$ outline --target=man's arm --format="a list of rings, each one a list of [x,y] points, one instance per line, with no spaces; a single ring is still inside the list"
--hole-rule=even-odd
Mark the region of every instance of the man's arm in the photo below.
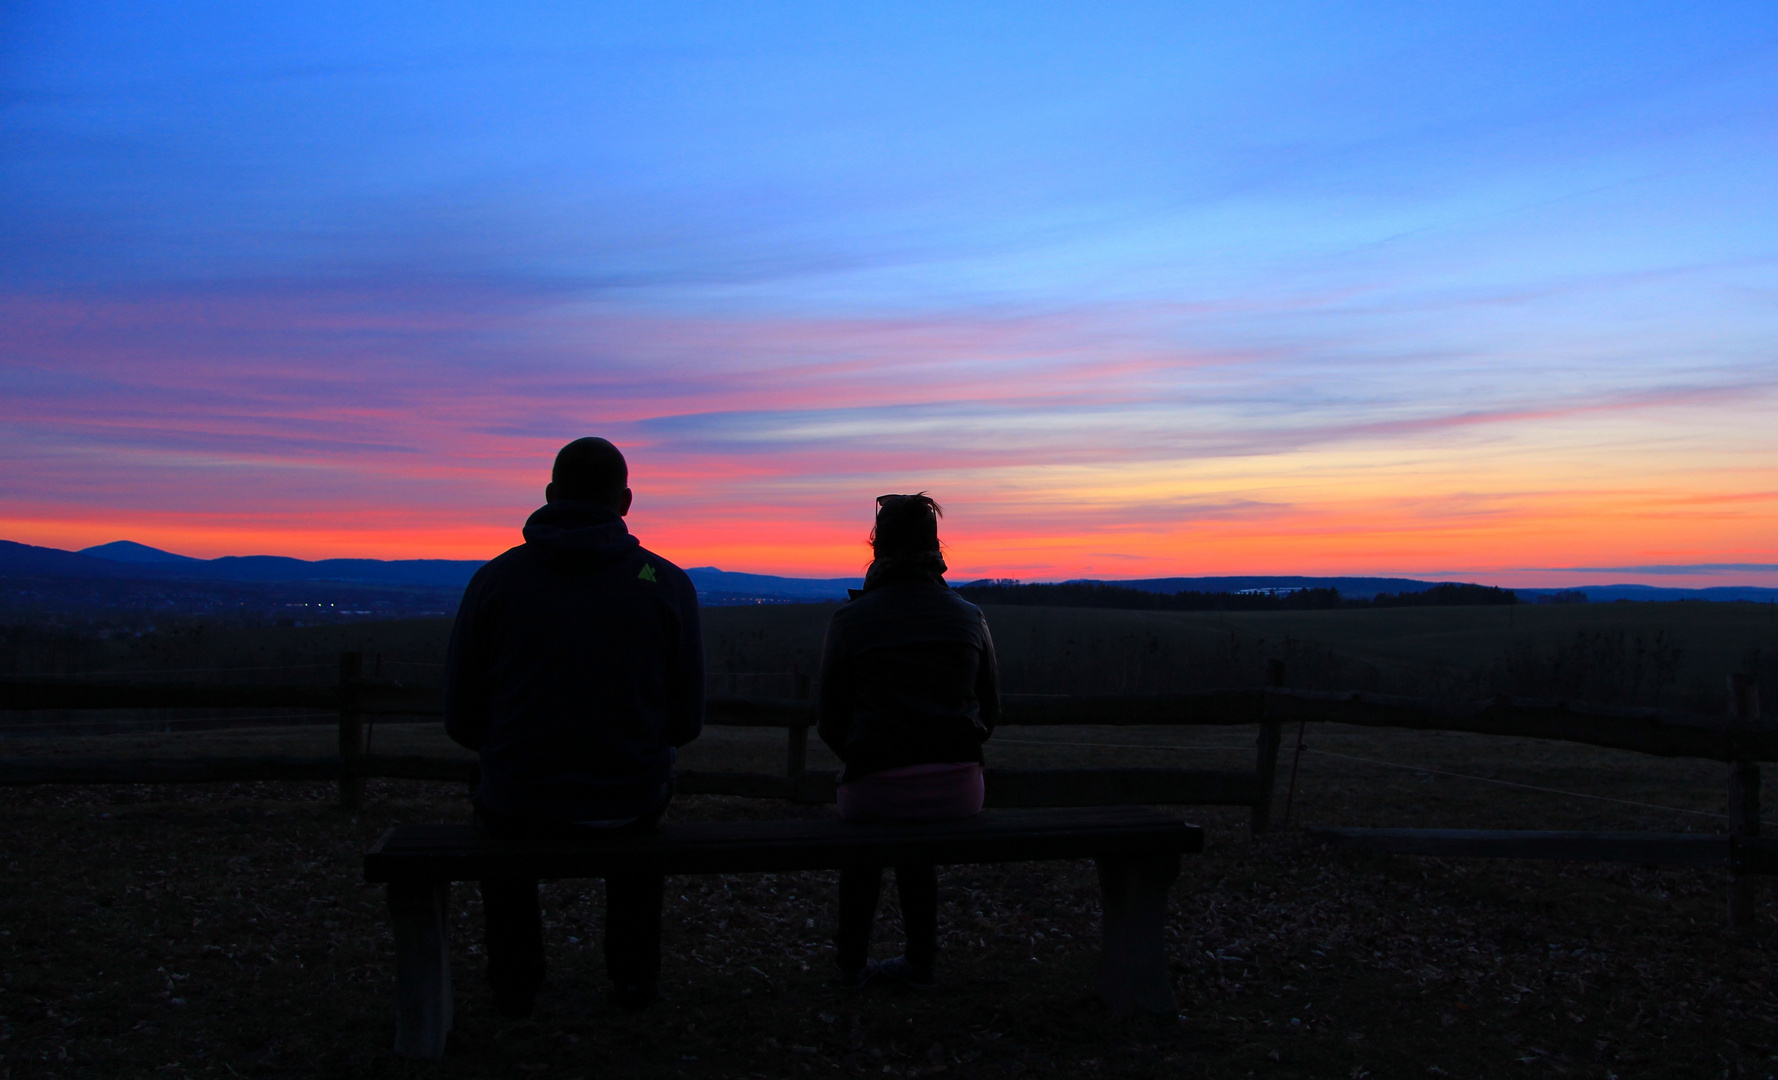
[[[672,662],[668,690],[669,719],[662,738],[671,746],[682,746],[696,739],[702,733],[705,711],[705,676],[700,614],[695,589],[688,576],[681,574],[678,585],[680,625],[678,646]]]
[[[444,708],[446,732],[454,741],[470,750],[479,750],[487,735],[491,720],[489,672],[490,661],[477,612],[484,590],[486,566],[473,576],[465,591],[453,628],[447,657]]]

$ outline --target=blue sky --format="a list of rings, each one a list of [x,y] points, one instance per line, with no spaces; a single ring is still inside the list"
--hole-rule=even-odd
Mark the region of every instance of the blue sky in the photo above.
[[[1778,469],[1774,469],[1778,11],[1769,5],[986,6],[686,5],[20,5],[0,13],[0,282],[5,536],[66,546],[127,536],[201,554],[488,554],[507,544],[555,444],[594,431],[625,444],[650,486],[637,518],[653,542],[732,569],[850,571],[877,491],[927,486],[951,502],[956,555],[973,570],[1029,577],[1209,572],[1459,572],[1501,581],[1552,566],[1697,566],[1700,579],[1764,581],[1778,557]]]

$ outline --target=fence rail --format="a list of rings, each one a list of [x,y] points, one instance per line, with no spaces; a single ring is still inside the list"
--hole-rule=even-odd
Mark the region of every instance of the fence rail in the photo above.
[[[1005,695],[1001,724],[1038,726],[1233,726],[1266,723],[1310,722],[1549,739],[1668,757],[1685,757],[1724,761],[1778,761],[1778,719],[1749,722],[1660,709],[1628,708],[1551,699],[1498,697],[1487,701],[1461,702],[1367,693],[1311,691],[1278,687],[1139,696],[1093,696]],[[188,684],[94,684],[0,680],[0,711],[275,708],[353,711],[364,717],[443,716],[443,693],[439,688],[367,682],[317,686],[227,686]],[[794,698],[716,697],[706,702],[707,722],[721,726],[805,728],[814,724],[813,702]]]
[[[1367,829],[1309,828],[1309,835],[1330,845],[1377,854],[1540,859],[1629,863],[1641,865],[1679,865],[1725,867],[1744,873],[1771,873],[1778,869],[1778,841],[1768,838],[1725,834],[1432,829]]]
[[[1376,694],[1304,691],[1267,691],[1266,713],[1281,721],[1333,722],[1370,727],[1458,732],[1495,736],[1543,738],[1666,757],[1685,757],[1724,761],[1778,761],[1778,723],[1753,717],[1715,717],[1657,709],[1627,708],[1559,700],[1500,697],[1484,702],[1460,703]]]

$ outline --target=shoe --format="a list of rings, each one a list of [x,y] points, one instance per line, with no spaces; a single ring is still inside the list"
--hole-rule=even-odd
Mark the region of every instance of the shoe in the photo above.
[[[625,1012],[641,1012],[658,1000],[657,988],[653,983],[647,984],[626,984],[616,986],[613,991],[613,1001],[617,1008]]]
[[[841,970],[833,981],[833,985],[838,989],[845,991],[858,991],[863,989],[878,972],[878,965],[867,962],[864,966],[852,971]]]
[[[936,979],[931,967],[919,968],[909,962],[905,956],[900,956],[876,965],[874,972],[910,988],[921,990],[929,989],[936,986]]]

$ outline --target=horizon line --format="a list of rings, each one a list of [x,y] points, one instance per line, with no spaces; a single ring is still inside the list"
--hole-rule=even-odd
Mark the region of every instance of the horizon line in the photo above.
[[[973,575],[966,584],[981,581],[1010,581],[1024,586],[1092,582],[1118,584],[1136,581],[1246,579],[1354,579],[1415,581],[1433,584],[1488,584],[1515,590],[1548,592],[1616,588],[1676,589],[1686,591],[1732,588],[1778,589],[1778,584],[1768,585],[1747,582],[1701,585],[1651,584],[1629,581],[1600,584],[1545,585],[1529,584],[1501,585],[1468,579],[1480,577],[1499,577],[1509,573],[1607,573],[1644,574],[1668,577],[1690,575],[1711,576],[1736,573],[1778,573],[1778,563],[1700,563],[1692,564],[1653,564],[1613,567],[1521,567],[1511,571],[1442,570],[1413,572],[1235,573],[1173,573],[1126,577],[1090,577],[1024,578],[993,574]],[[83,555],[114,544],[128,544],[171,557],[208,563],[228,558],[285,558],[304,563],[358,561],[382,563],[431,562],[482,564],[490,560],[415,557],[394,559],[365,556],[335,556],[319,559],[264,554],[205,557],[185,555],[122,538],[78,549],[51,548],[46,545],[24,545]],[[863,573],[805,577],[748,570],[727,570],[713,564],[686,569],[800,581],[860,581]],[[109,562],[129,562],[88,555]]]

